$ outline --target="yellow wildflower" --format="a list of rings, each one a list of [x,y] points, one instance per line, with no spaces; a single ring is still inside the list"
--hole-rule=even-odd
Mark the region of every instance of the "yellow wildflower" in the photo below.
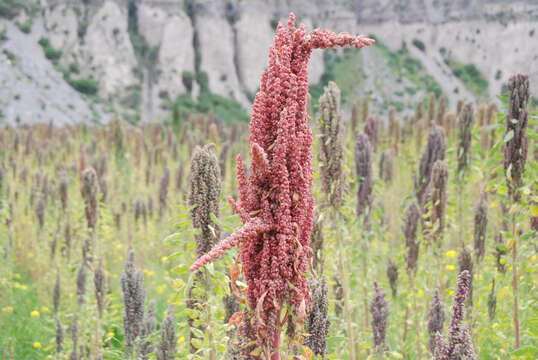
[[[155,273],[152,271],[147,269],[143,269],[145,270],[143,271],[146,276],[148,277],[152,277]]]
[[[165,262],[169,262],[167,261],[169,260],[167,256],[162,256],[161,259],[161,261],[165,263]]]
[[[43,306],[42,305],[41,310],[43,313],[48,313],[50,311],[48,307],[47,306]]]
[[[182,343],[185,342],[185,338],[186,337],[182,336],[178,338],[178,343]]]
[[[30,316],[33,317],[39,317],[40,315],[39,311],[35,310],[33,310],[32,312],[31,310]]]
[[[42,346],[43,345],[39,342],[35,342],[34,341],[33,346],[35,349],[40,349]]]
[[[446,256],[450,258],[452,258],[456,257],[457,253],[457,252],[453,250],[450,250],[446,252]]]
[[[491,327],[494,329],[498,327],[498,323],[494,322],[496,323],[493,323]]]
[[[531,260],[534,261],[536,261],[538,258],[538,256],[537,255],[533,255],[532,257],[531,255]]]
[[[11,306],[5,306],[2,310],[5,312],[9,313],[13,312],[13,307]]]
[[[422,289],[418,289],[416,292],[416,294],[418,297],[422,297],[424,295],[424,291]]]
[[[445,268],[446,270],[451,271],[455,270],[455,266],[453,265],[446,265]]]
[[[110,338],[111,338],[115,336],[114,332],[110,332],[106,335]]]
[[[123,248],[123,244],[121,243],[117,243],[116,246],[117,249],[122,249]]]

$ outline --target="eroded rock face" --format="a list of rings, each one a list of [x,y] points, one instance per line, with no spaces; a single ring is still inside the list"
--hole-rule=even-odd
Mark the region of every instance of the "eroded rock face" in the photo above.
[[[91,71],[100,81],[100,92],[102,96],[119,91],[137,82],[135,75],[135,69],[137,63],[127,29],[127,12],[125,7],[121,7],[114,1],[105,1],[90,20],[84,40],[85,45],[83,54],[85,67]]]
[[[284,21],[291,10],[310,28],[319,27],[354,33],[374,34],[392,50],[397,50],[404,41],[409,46],[417,38],[427,46],[423,53],[414,48],[410,49],[414,57],[423,57],[424,66],[451,97],[472,96],[458,79],[454,79],[439,52],[444,47],[453,58],[463,63],[474,63],[490,82],[490,96],[496,95],[509,75],[515,72],[531,73],[531,90],[538,94],[538,76],[531,67],[538,62],[538,24],[538,4],[533,0],[434,0],[408,0],[404,1],[370,0],[337,3],[330,0],[248,0],[176,0],[140,0],[132,4],[126,0],[61,1],[41,0],[42,10],[35,21],[43,24],[42,36],[48,38],[53,47],[62,51],[61,66],[66,69],[75,63],[80,71],[73,77],[94,77],[99,83],[99,96],[115,100],[134,86],[140,88],[142,118],[149,119],[167,114],[161,107],[164,99],[173,99],[188,92],[183,78],[195,76],[196,69],[207,73],[209,89],[214,93],[237,100],[247,109],[258,87],[261,74],[266,66],[268,49],[272,40],[277,21]],[[129,29],[143,39],[155,56],[155,62],[148,65],[134,49]],[[309,67],[311,83],[318,83],[324,70],[322,52],[314,52]],[[191,94],[196,97],[199,87],[195,83],[190,86]]]
[[[103,97],[116,92],[121,92],[127,87],[134,84],[138,81],[135,74],[137,63],[127,29],[127,8],[116,1],[109,0],[86,4],[79,2],[66,2],[62,3],[53,1],[43,7],[43,20],[46,33],[44,37],[48,38],[53,47],[62,51],[61,64],[66,67],[73,63],[77,65],[82,76],[95,77],[99,82],[99,94]]]

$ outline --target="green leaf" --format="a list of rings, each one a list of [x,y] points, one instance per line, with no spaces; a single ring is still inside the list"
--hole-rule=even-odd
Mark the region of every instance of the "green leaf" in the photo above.
[[[180,233],[174,233],[168,236],[163,240],[164,244],[168,245],[172,245],[177,244],[181,235]]]
[[[514,131],[512,130],[510,130],[505,136],[503,140],[504,143],[506,143],[511,140],[514,136]]]
[[[189,268],[188,266],[184,264],[181,264],[171,269],[171,271],[173,274],[177,274],[180,275],[185,274],[189,272]]]

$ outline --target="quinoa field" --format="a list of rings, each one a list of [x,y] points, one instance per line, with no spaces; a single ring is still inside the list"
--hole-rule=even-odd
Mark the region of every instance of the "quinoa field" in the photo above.
[[[378,45],[368,37],[300,27],[292,14],[287,22],[276,27],[274,39],[248,121],[224,122],[215,113],[181,112],[174,122],[144,122],[134,125],[117,116],[101,124],[81,122],[62,126],[50,123],[0,125],[0,359],[108,360],[117,359],[303,360],[418,359],[453,360],[538,359],[538,113],[527,75],[514,73],[497,99],[478,100],[463,98],[451,105],[443,95],[427,94],[413,104],[415,111],[374,106],[371,95],[343,100],[338,81],[325,83],[318,99],[309,91],[307,67],[313,50],[346,47],[351,51],[366,52]]]

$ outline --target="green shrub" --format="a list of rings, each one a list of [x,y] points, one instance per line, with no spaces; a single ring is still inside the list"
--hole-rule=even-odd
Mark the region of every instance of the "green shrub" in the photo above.
[[[381,42],[377,41],[375,48],[376,48],[383,52],[388,59],[388,63],[389,67],[396,75],[408,78],[414,85],[416,89],[422,89],[428,92],[433,92],[438,98],[442,93],[442,89],[438,82],[429,74],[427,73],[419,59],[412,57],[405,43],[402,46],[398,51],[394,52]]]
[[[413,39],[412,44],[417,48],[423,52],[425,52],[425,43],[418,39]]]
[[[16,55],[9,51],[10,50],[4,49],[2,50],[3,54],[13,63],[17,62],[16,61]]]
[[[242,121],[246,122],[249,120],[249,116],[242,106],[237,101],[212,93],[209,91],[203,91],[195,101],[190,94],[185,94],[180,96],[171,104],[172,112],[172,123],[177,125],[178,124],[191,113],[213,114],[222,120],[229,123],[235,121]]]
[[[83,94],[90,95],[96,95],[98,91],[98,83],[96,80],[89,78],[82,78],[80,79],[67,79],[67,82],[76,90]]]
[[[28,34],[31,32],[32,24],[32,20],[30,19],[24,23],[19,23],[17,24],[20,30],[25,33]]]
[[[191,93],[194,80],[194,75],[192,72],[188,71],[184,71],[182,74],[182,80],[183,84],[187,90],[187,92]]]
[[[49,40],[46,38],[42,38],[38,41],[39,45],[43,48],[44,52],[46,58],[54,62],[58,61],[61,57],[62,56],[62,52],[61,51],[56,49],[51,45]]]
[[[474,64],[464,64],[450,58],[446,58],[445,63],[452,71],[454,75],[460,79],[470,91],[479,96],[483,96],[487,95],[488,91],[489,84],[485,77],[477,68]]]

